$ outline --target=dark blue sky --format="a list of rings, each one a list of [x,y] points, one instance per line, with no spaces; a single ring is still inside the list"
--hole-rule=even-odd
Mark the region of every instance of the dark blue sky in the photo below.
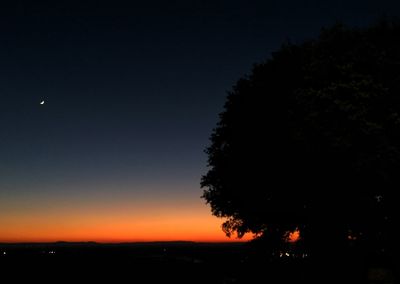
[[[44,196],[50,201],[54,195],[61,197],[88,195],[94,200],[100,196],[112,196],[117,192],[122,192],[121,198],[147,196],[157,198],[174,208],[176,201],[202,204],[199,181],[206,168],[206,155],[202,152],[208,144],[208,137],[216,123],[228,91],[236,80],[251,70],[252,65],[265,59],[286,40],[297,42],[316,36],[321,28],[339,21],[349,25],[363,25],[376,21],[381,15],[396,16],[400,13],[398,1],[244,1],[237,0],[176,1],[144,1],[140,4],[132,4],[140,1],[81,1],[74,3],[70,1],[14,1],[0,5],[0,211],[11,200],[29,200],[34,196]]]

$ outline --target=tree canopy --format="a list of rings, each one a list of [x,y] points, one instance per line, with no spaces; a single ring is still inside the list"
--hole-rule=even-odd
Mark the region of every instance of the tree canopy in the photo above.
[[[255,65],[251,73],[238,81],[229,93],[218,123],[211,136],[211,144],[206,150],[208,157],[208,171],[202,178],[201,185],[205,188],[203,197],[211,207],[213,215],[228,218],[222,227],[227,236],[236,233],[240,237],[249,232],[277,244],[283,244],[288,232],[298,229],[303,245],[311,247],[317,243],[329,242],[346,246],[352,243],[366,244],[373,250],[388,250],[393,242],[393,232],[398,198],[396,192],[400,185],[400,40],[400,23],[389,21],[383,21],[368,28],[348,28],[342,25],[322,30],[318,38],[299,44],[286,43],[265,62]]]

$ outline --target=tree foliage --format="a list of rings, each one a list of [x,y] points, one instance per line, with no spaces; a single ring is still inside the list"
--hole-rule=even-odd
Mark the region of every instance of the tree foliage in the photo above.
[[[211,136],[211,144],[206,151],[208,155],[208,171],[202,178],[201,185],[205,188],[203,197],[210,206],[215,216],[227,218],[222,228],[228,236],[235,232],[240,237],[249,231],[262,238],[281,244],[288,231],[300,228],[303,244],[308,245],[329,241],[342,245],[356,240],[376,249],[382,249],[390,243],[395,220],[394,209],[398,200],[396,192],[400,184],[400,40],[400,24],[393,22],[383,21],[376,25],[361,29],[347,28],[341,25],[322,30],[318,38],[299,44],[285,44],[265,62],[254,66],[251,74],[239,80],[228,95],[226,103],[217,126]]]

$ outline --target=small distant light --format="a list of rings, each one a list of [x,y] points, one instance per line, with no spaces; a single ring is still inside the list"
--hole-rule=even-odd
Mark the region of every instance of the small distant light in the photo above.
[[[286,256],[290,256],[290,255],[287,251],[285,254]]]
[[[45,101],[43,99],[40,103],[40,105],[44,105],[45,103]]]
[[[6,252],[1,253],[4,255],[6,255]]]
[[[348,235],[348,240],[354,240],[352,241],[357,240],[357,236],[352,235]]]

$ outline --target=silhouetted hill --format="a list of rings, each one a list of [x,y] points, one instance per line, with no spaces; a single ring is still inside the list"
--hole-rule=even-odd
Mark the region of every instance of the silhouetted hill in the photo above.
[[[354,260],[343,257],[341,261],[342,267],[346,267],[345,271],[340,270],[338,265],[334,263],[315,263],[309,258],[300,258],[294,255],[287,254],[273,258],[266,253],[261,247],[255,246],[250,243],[201,243],[180,241],[172,242],[152,242],[114,243],[106,244],[91,242],[67,242],[62,241],[53,243],[34,243],[0,244],[0,272],[5,279],[10,276],[16,282],[52,279],[57,282],[60,278],[74,283],[104,281],[112,283],[124,283],[128,279],[134,283],[212,283],[218,284],[243,283],[329,283],[334,280],[338,283],[367,283],[366,278],[370,270],[365,264],[367,260]],[[396,271],[390,263],[377,263],[373,269],[379,273],[380,269],[388,268],[392,271]]]

